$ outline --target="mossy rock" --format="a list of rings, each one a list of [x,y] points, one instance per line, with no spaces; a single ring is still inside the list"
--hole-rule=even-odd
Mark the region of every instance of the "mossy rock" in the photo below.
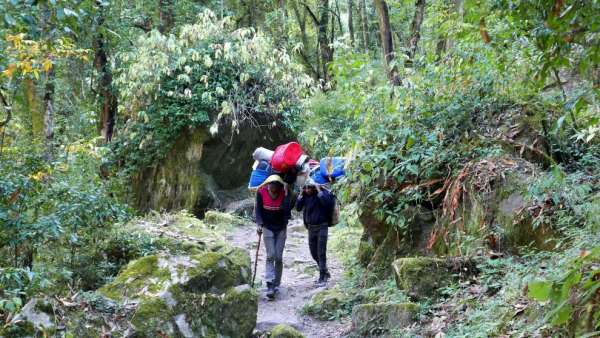
[[[16,314],[11,321],[0,330],[0,337],[22,337],[53,336],[57,329],[57,325],[54,310],[54,306],[49,299],[33,298]]]
[[[180,332],[186,327],[198,337],[211,337],[215,336],[226,337],[249,337],[256,325],[258,305],[258,293],[247,284],[229,288],[222,293],[193,293],[187,292],[176,285],[170,290],[176,303],[170,311]],[[183,325],[182,318],[186,319]]]
[[[363,207],[359,220],[363,228],[363,234],[359,245],[358,256],[358,260],[369,272],[368,276],[372,276],[378,278],[383,278],[392,274],[391,263],[398,257],[417,254],[425,251],[426,247],[427,237],[434,225],[436,213],[423,207],[406,207],[402,213],[407,222],[407,232],[401,231],[395,226],[377,218],[373,211],[379,207],[376,203],[370,203]]]
[[[242,218],[235,215],[229,213],[225,213],[212,210],[210,210],[205,213],[203,221],[206,223],[218,227],[230,228],[234,226],[238,226],[246,224],[248,222]]]
[[[323,320],[330,320],[350,301],[349,296],[336,289],[331,289],[327,290],[321,291],[313,295],[309,303],[305,304],[303,311],[307,314]]]
[[[288,325],[284,324],[278,324],[271,329],[269,334],[268,337],[271,338],[304,338],[304,334],[303,336],[299,331],[292,327]]]
[[[362,336],[371,336],[378,337],[390,332],[390,331],[397,330],[410,325],[415,322],[418,311],[418,305],[413,303],[371,303],[369,304],[363,304],[355,306],[352,311],[352,322],[353,330]]]
[[[395,260],[392,265],[394,270],[397,287],[401,290],[405,291],[412,297],[418,299],[424,297],[430,297],[437,293],[438,288],[447,286],[451,279],[451,274],[447,267],[447,263],[445,259],[426,257],[413,257],[411,258],[402,258]]]
[[[258,303],[258,295],[248,284],[250,273],[250,257],[240,249],[223,246],[216,251],[210,251],[192,255],[178,255],[159,254],[144,257],[129,263],[113,281],[98,290],[102,295],[122,303],[137,303],[135,310],[128,319],[137,335],[145,337],[164,335],[171,337],[249,337],[255,326]]]

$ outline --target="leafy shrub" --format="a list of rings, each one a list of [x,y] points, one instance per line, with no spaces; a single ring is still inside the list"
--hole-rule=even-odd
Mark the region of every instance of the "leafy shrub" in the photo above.
[[[579,335],[586,333],[591,336],[600,332],[600,248],[598,246],[589,251],[583,251],[579,256],[567,264],[565,272],[550,279],[533,281],[528,284],[528,296],[540,302],[548,302],[548,310],[544,319],[553,325],[565,327],[570,333]]]
[[[117,157],[128,161],[129,166],[136,167],[152,164],[169,150],[170,146],[185,128],[210,127],[211,134],[217,134],[222,127],[228,128],[235,134],[243,124],[254,126],[276,123],[278,118],[285,117],[292,119],[300,109],[300,97],[312,81],[301,72],[302,68],[293,62],[285,50],[275,48],[267,37],[250,29],[235,29],[232,21],[228,19],[219,21],[211,11],[202,12],[198,24],[183,26],[178,36],[165,36],[153,30],[148,36],[140,38],[134,51],[123,55],[124,66],[118,81],[123,105],[121,109],[130,119],[115,146]]]

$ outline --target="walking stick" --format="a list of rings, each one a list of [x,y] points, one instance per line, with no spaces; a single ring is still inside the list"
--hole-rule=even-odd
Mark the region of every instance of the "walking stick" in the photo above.
[[[254,287],[255,280],[257,269],[258,258],[260,246],[261,241],[262,231],[258,233],[258,241],[256,253],[255,258],[254,266],[254,270],[252,280],[252,287]]]

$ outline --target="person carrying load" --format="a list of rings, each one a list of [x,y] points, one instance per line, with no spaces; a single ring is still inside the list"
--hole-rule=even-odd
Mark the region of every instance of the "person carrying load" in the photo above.
[[[289,195],[285,186],[283,179],[278,175],[270,175],[259,188],[256,195],[256,200],[255,217],[259,236],[264,233],[263,240],[267,256],[266,262],[265,277],[267,285],[267,291],[266,296],[270,299],[274,299],[276,293],[281,283],[283,264],[283,253],[285,245],[288,221],[291,217],[291,208]]]
[[[311,255],[319,267],[320,272],[318,281],[315,283],[319,286],[324,286],[331,277],[328,270],[326,257],[328,234],[328,229],[333,223],[332,217],[335,206],[335,196],[330,192],[322,187],[311,179],[308,179],[301,192],[296,203],[296,211],[303,211],[303,218],[305,226],[308,230],[309,235],[308,237],[309,247]]]

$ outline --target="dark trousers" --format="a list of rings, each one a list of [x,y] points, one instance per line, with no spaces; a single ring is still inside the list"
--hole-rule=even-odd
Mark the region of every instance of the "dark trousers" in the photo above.
[[[311,255],[315,261],[318,265],[321,273],[328,272],[326,258],[327,245],[328,233],[328,224],[323,224],[321,225],[308,225],[309,237],[308,235],[309,242],[309,246]]]

